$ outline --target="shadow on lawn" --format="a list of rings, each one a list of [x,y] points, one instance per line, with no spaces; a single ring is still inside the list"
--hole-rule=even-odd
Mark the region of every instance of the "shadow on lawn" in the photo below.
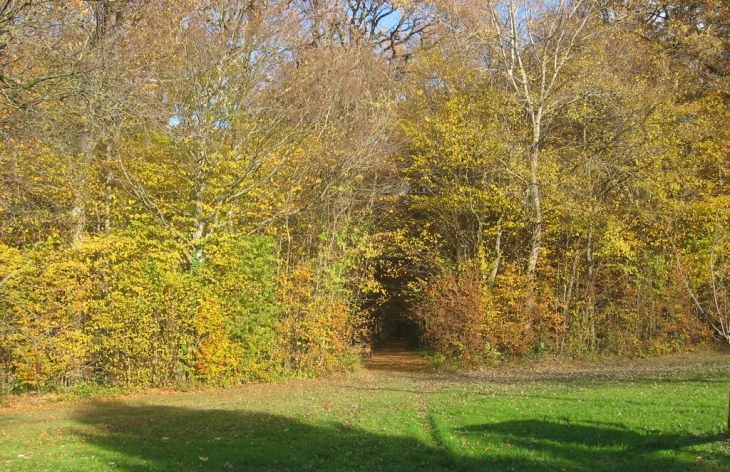
[[[471,426],[454,431],[469,443],[494,437],[510,446],[530,452],[530,456],[540,458],[537,462],[514,462],[513,467],[528,467],[532,470],[556,470],[556,466],[563,470],[626,470],[649,471],[694,470],[727,470],[727,456],[705,454],[697,460],[698,454],[691,447],[722,440],[723,436],[718,434],[701,436],[657,433],[643,434],[630,429],[621,423],[589,422],[572,425],[567,417],[564,421],[517,420]]]
[[[640,434],[617,425],[575,425],[536,421],[515,421],[466,427],[451,432],[484,451],[484,437],[524,449],[500,454],[497,448],[472,456],[428,445],[415,438],[389,436],[365,431],[334,422],[316,424],[282,416],[256,412],[220,410],[204,410],[162,406],[136,406],[118,402],[88,404],[76,412],[75,419],[83,425],[74,433],[85,441],[107,451],[111,470],[135,471],[242,470],[303,470],[422,471],[461,470],[465,471],[502,470],[656,470],[662,471],[695,469],[694,454],[689,453],[676,457],[656,457],[656,450],[682,448],[719,439]]]
[[[414,438],[394,437],[366,432],[338,422],[309,423],[298,419],[258,412],[227,410],[209,410],[159,406],[136,406],[118,402],[85,405],[75,413],[75,420],[90,427],[80,428],[74,433],[88,443],[109,451],[116,470],[132,471],[245,470],[314,470],[356,470],[371,471],[446,470],[454,468],[454,462],[448,455]]]

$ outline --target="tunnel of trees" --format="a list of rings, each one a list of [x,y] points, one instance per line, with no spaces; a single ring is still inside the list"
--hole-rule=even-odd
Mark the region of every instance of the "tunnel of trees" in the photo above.
[[[357,362],[353,342],[404,339],[451,362],[467,366],[512,356],[597,353],[652,355],[730,342],[729,271],[730,189],[726,182],[730,166],[730,5],[720,0],[617,1],[609,0],[437,0],[431,1],[346,0],[0,0],[0,384],[3,393],[28,389],[64,389],[82,383],[133,387],[201,382],[219,385],[327,373]]]

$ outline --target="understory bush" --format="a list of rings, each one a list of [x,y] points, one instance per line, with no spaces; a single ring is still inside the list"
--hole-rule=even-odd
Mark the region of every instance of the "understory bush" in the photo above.
[[[601,297],[584,296],[573,301],[570,307],[561,306],[556,296],[551,294],[549,285],[531,285],[531,281],[512,267],[506,264],[493,286],[488,284],[476,265],[464,264],[460,271],[446,269],[425,283],[420,302],[416,304],[412,314],[422,326],[424,343],[435,352],[436,358],[463,366],[473,366],[498,358],[564,354],[580,356],[590,352],[633,356],[660,355],[681,351],[711,341],[707,326],[701,317],[696,316],[686,295],[676,283],[672,284],[671,271],[661,281],[660,290],[641,281],[624,284],[621,303],[608,303]],[[645,304],[636,304],[635,300],[645,300]]]
[[[326,370],[332,363],[327,357],[346,351],[347,331],[336,331],[337,317],[349,316],[349,308],[323,297],[301,305],[297,317],[281,309],[288,299],[281,300],[273,239],[266,237],[233,238],[208,245],[204,262],[190,269],[182,263],[181,250],[165,238],[145,238],[127,233],[90,238],[72,247],[62,247],[53,241],[23,250],[0,245],[0,278],[3,282],[0,303],[0,369],[3,373],[3,393],[12,389],[5,380],[12,379],[14,388],[69,391],[80,386],[99,385],[133,387],[182,385],[193,381],[222,386],[245,381],[271,380],[295,374],[298,368],[308,372]],[[283,333],[291,333],[294,322],[299,344],[310,347],[293,352],[281,348]],[[306,281],[295,285],[306,287]]]

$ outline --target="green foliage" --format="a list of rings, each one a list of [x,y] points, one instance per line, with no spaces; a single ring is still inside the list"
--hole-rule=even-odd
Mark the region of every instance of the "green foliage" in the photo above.
[[[121,234],[91,238],[71,249],[64,249],[48,244],[24,253],[4,246],[2,254],[7,281],[3,288],[3,369],[28,388],[71,389],[90,383],[131,387],[176,385],[199,380],[214,384],[229,384],[249,380],[268,380],[284,374],[274,367],[282,362],[274,357],[278,322],[276,266],[271,238],[232,239],[210,248],[209,260],[192,272],[185,269],[180,252],[171,244]]]
[[[196,336],[199,340],[195,357],[196,372],[206,381],[215,383],[224,380],[229,383],[244,380],[271,380],[274,372],[277,359],[273,358],[279,308],[276,303],[276,260],[273,254],[274,240],[265,236],[243,239],[228,239],[209,250],[208,260],[194,271],[192,276],[199,291],[198,310],[193,320]]]

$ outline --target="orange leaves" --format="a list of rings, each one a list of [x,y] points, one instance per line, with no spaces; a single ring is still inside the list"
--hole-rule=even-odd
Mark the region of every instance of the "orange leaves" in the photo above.
[[[424,324],[424,337],[429,346],[450,361],[467,365],[481,363],[489,349],[488,326],[492,316],[485,296],[479,271],[472,268],[468,268],[458,275],[448,272],[438,277],[426,287],[423,300],[419,305],[414,315]]]
[[[493,289],[489,291],[478,267],[465,263],[460,273],[446,272],[427,284],[423,298],[415,311],[415,316],[423,322],[425,339],[429,346],[449,361],[469,365],[479,364],[505,356],[522,356],[544,344],[554,342],[554,336],[564,331],[564,317],[548,304],[549,298],[542,294],[535,296],[528,288],[530,283],[526,276],[518,273],[511,267],[505,267]]]

